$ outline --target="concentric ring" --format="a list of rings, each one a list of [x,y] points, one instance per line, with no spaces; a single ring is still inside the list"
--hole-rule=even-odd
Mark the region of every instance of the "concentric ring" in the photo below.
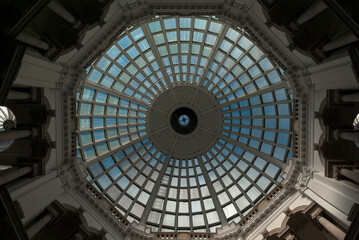
[[[283,76],[283,71],[248,33],[241,29],[222,22],[214,17],[204,16],[157,16],[138,25],[124,30],[104,52],[88,67],[86,81],[77,96],[77,157],[82,159],[87,168],[87,181],[103,195],[130,222],[135,221],[150,227],[153,232],[215,232],[217,228],[233,221],[237,223],[243,218],[282,181],[281,170],[287,159],[292,157],[293,143],[293,95]],[[171,117],[180,108],[190,108],[197,118],[197,125],[185,135],[172,128]],[[179,123],[181,116],[188,116],[188,123],[184,121],[184,129],[194,122],[189,113],[177,115],[175,122]]]
[[[195,154],[199,154],[208,150],[213,146],[221,128],[221,115],[216,99],[208,92],[195,86],[189,85],[179,85],[163,92],[157,96],[148,112],[148,115],[146,128],[154,144],[162,151],[174,157],[186,158],[191,157]],[[189,125],[181,125],[178,118],[182,115],[187,115],[189,118]]]
[[[191,109],[187,107],[181,107],[177,109],[172,113],[170,120],[172,128],[178,133],[181,134],[188,134],[194,131],[197,126],[198,119],[195,112]]]

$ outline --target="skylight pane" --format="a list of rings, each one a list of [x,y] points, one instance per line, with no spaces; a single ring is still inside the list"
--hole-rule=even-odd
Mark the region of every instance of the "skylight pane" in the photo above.
[[[225,36],[230,40],[234,42],[236,42],[238,38],[240,35],[238,31],[231,28],[229,28]]]
[[[114,59],[120,54],[120,50],[115,46],[113,46],[107,51],[107,55],[111,57],[113,59]]]
[[[169,19],[165,19],[164,21],[164,25],[166,30],[171,29],[175,29],[176,27],[176,20],[175,18],[171,18]]]
[[[207,20],[196,18],[195,17],[194,28],[204,30],[206,28]]]
[[[129,38],[128,36],[124,36],[123,38],[118,41],[119,46],[123,49],[125,49],[131,45],[132,43],[132,42]]]
[[[191,18],[179,18],[180,26],[180,28],[190,28],[191,26],[191,20],[192,22]]]
[[[159,21],[155,21],[157,22],[152,22],[148,24],[149,27],[151,32],[153,33],[158,32],[162,30],[161,25]]]
[[[222,27],[222,24],[220,23],[216,23],[218,22],[211,21],[209,27],[209,31],[213,32],[218,34],[220,31]]]
[[[131,32],[131,34],[135,41],[139,40],[140,39],[145,36],[143,32],[141,27],[140,27],[136,29]]]

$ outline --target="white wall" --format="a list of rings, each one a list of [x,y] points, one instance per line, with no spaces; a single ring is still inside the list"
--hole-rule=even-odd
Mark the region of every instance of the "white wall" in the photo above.
[[[25,216],[22,220],[24,226],[37,216],[52,202],[65,191],[62,187],[62,183],[60,179],[57,175],[57,172],[53,171],[47,175],[37,177],[33,179],[25,180],[9,186],[9,191],[13,201],[17,200],[20,204]]]
[[[321,162],[318,151],[314,151],[314,144],[319,143],[320,138],[323,132],[322,128],[321,128],[319,119],[315,119],[314,114],[315,112],[319,112],[320,107],[322,103],[326,96],[326,89],[322,90],[314,90],[308,94],[307,101],[307,107],[306,118],[307,123],[306,142],[308,151],[307,154],[307,161],[306,165],[310,168],[315,170],[318,174],[325,175],[325,165]]]
[[[354,203],[359,203],[359,193],[358,189],[336,180],[324,177],[320,174],[314,173],[313,179],[310,180],[308,184],[308,189],[304,193],[320,205],[334,216],[338,218],[341,222],[347,226],[351,225],[347,218],[350,210]]]
[[[13,84],[16,84],[26,86],[37,87],[52,88],[56,88],[57,84],[61,77],[61,72],[64,68],[62,66],[51,62],[47,59],[30,50],[27,50],[23,58],[21,66],[17,77]]]
[[[333,59],[329,59],[324,62],[308,68],[308,70],[311,74],[310,77],[314,86],[314,90],[339,89],[345,89],[358,88],[359,84],[357,81],[352,68],[352,63],[350,58],[347,53],[345,55],[338,57],[333,57]]]

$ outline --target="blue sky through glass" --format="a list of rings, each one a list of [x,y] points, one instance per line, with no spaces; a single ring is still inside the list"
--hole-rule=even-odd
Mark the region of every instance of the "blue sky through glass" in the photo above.
[[[188,125],[190,120],[188,116],[183,114],[183,116],[182,114],[179,118],[179,123],[183,126],[184,126]]]
[[[215,232],[216,228],[221,226],[221,215],[228,222],[233,221],[237,223],[262,199],[282,181],[280,163],[284,163],[292,157],[293,139],[293,97],[291,91],[283,81],[283,71],[277,63],[271,59],[243,29],[230,26],[210,17],[159,16],[157,18],[125,30],[87,69],[87,78],[84,86],[77,95],[77,105],[78,127],[76,137],[78,157],[89,163],[87,181],[108,199],[129,221],[144,222],[154,231],[166,231]],[[179,159],[153,145],[146,131],[146,123],[147,111],[154,99],[164,90],[183,84],[195,85],[208,91],[219,103],[222,120],[222,128],[218,135],[218,140],[208,152],[188,159]],[[187,125],[190,120],[186,114],[178,118],[181,125]]]

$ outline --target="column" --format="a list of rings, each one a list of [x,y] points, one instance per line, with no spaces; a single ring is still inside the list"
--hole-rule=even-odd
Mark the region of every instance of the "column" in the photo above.
[[[22,32],[15,38],[18,40],[35,47],[38,48],[45,50],[48,50],[49,48],[49,44],[43,41],[37,37],[27,33],[23,32]]]
[[[358,184],[359,184],[359,173],[348,169],[343,168],[339,170],[339,174],[348,178],[354,182]]]
[[[6,131],[1,131],[0,134],[0,142],[3,141],[7,141],[14,140],[30,136],[31,134],[32,136],[32,131],[28,130],[10,130]]]
[[[67,11],[58,1],[54,0],[53,0],[47,5],[49,9],[50,9],[65,20],[69,22],[70,23],[74,24],[76,20],[75,19],[72,14]]]
[[[39,232],[51,221],[53,215],[47,214],[38,221],[36,222],[26,230],[27,236],[28,234],[29,239],[31,239]]]
[[[323,49],[325,52],[342,47],[354,42],[358,40],[356,36],[354,34],[350,33],[345,35],[344,35],[337,38],[328,43],[323,46]]]
[[[10,90],[8,96],[7,95],[7,100],[27,100],[31,99],[31,94],[29,93],[13,90]]]
[[[32,172],[33,168],[29,166],[25,167],[18,168],[14,167],[1,171],[0,172],[0,185],[3,185],[8,183],[19,178],[28,173]]]
[[[317,1],[306,10],[297,20],[297,21],[298,24],[302,24],[306,22],[315,16],[322,11],[327,8],[327,7],[324,2],[323,2],[320,0],[318,1]]]
[[[359,102],[359,92],[357,93],[344,95],[340,97],[340,100],[344,102]]]
[[[340,229],[332,223],[325,218],[321,216],[318,216],[317,219],[320,224],[334,236],[339,240],[344,240],[345,236],[345,233]]]
[[[359,132],[341,132],[343,133],[339,133],[340,138],[351,141],[355,142],[359,142]]]

